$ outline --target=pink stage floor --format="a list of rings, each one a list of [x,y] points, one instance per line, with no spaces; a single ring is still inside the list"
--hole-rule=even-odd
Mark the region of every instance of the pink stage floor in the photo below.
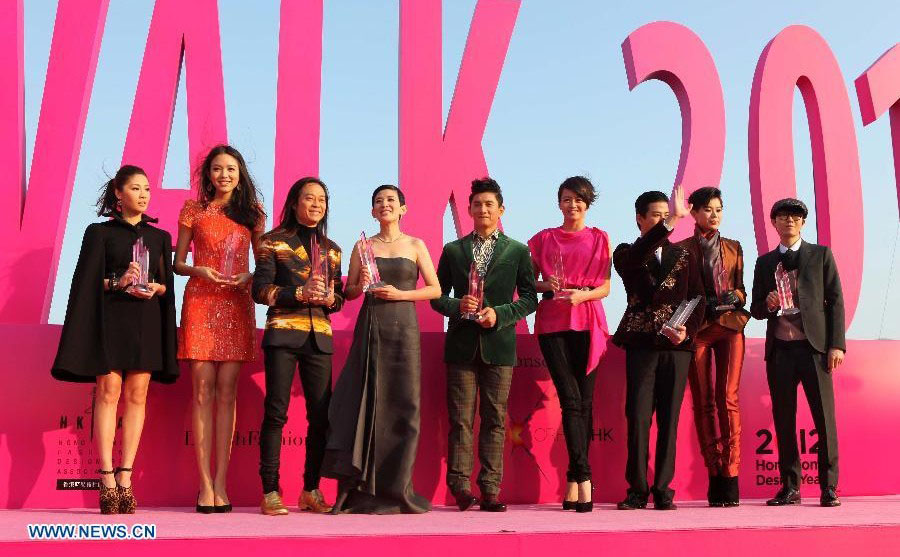
[[[160,508],[141,510],[135,515],[101,516],[96,510],[0,510],[0,555],[96,555],[97,550],[127,549],[128,555],[156,555],[215,551],[216,555],[245,554],[250,551],[273,551],[278,555],[322,550],[331,555],[395,555],[399,554],[458,555],[542,555],[556,557],[614,552],[705,555],[829,555],[856,553],[862,555],[900,555],[900,496],[847,497],[839,509],[820,508],[812,497],[799,507],[769,508],[760,501],[748,501],[733,509],[710,509],[700,502],[679,502],[679,511],[616,511],[612,505],[599,505],[590,515],[562,511],[555,505],[512,506],[507,513],[458,512],[455,508],[440,507],[425,515],[374,516],[347,515],[327,516],[297,513],[282,517],[263,517],[256,508],[239,508],[229,515],[199,515],[187,508]],[[32,541],[28,539],[27,524],[156,524],[156,541]]]

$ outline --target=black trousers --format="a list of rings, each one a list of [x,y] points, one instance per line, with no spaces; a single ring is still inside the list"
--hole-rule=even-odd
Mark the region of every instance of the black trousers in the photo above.
[[[838,477],[838,452],[832,375],[827,369],[827,356],[814,350],[806,340],[794,341],[775,341],[775,346],[767,365],[767,377],[771,396],[781,479],[783,486],[799,489],[802,478],[801,466],[796,434],[797,394],[798,385],[802,384],[818,436],[818,476],[821,488],[837,487]]]
[[[279,474],[283,427],[287,419],[293,376],[298,367],[304,395],[308,425],[306,440],[305,464],[303,476],[304,490],[311,491],[318,488],[328,426],[328,409],[332,391],[332,355],[323,353],[316,348],[312,334],[302,348],[265,347],[265,376],[266,390],[263,419],[260,434],[260,474],[262,481],[263,493],[279,490]]]
[[[565,331],[538,335],[539,345],[558,395],[562,414],[562,422],[569,461],[566,477],[568,482],[582,482],[592,479],[588,455],[593,430],[592,407],[596,374],[586,372],[590,346],[590,333],[586,331]]]
[[[652,490],[656,502],[672,500],[675,492],[669,487],[674,475],[677,429],[692,353],[688,351],[647,348],[626,347],[626,399],[627,447],[626,480],[629,486],[628,492],[645,499]],[[656,411],[657,435],[653,488],[648,488],[647,475],[649,452],[649,435],[653,412]]]

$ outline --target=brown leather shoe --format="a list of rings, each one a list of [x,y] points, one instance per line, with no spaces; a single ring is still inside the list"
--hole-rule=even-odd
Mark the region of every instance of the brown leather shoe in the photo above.
[[[266,493],[260,506],[262,514],[273,516],[285,515],[289,514],[289,510],[283,503],[280,494],[276,491],[271,491],[273,492]]]
[[[298,503],[299,510],[304,511],[308,511],[316,513],[327,513],[332,510],[332,506],[327,503],[319,489],[316,489],[312,491],[302,491]]]

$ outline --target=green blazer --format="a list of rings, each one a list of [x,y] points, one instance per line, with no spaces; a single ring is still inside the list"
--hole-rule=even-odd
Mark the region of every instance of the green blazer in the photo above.
[[[511,239],[501,232],[496,242],[494,251],[486,273],[484,289],[484,307],[492,307],[497,315],[497,324],[488,330],[476,322],[462,319],[459,311],[460,299],[468,293],[468,276],[473,257],[473,233],[444,245],[437,271],[443,296],[431,301],[432,308],[450,319],[445,341],[444,362],[462,364],[471,362],[475,359],[476,347],[480,346],[482,360],[487,364],[507,366],[516,365],[516,323],[537,309],[537,300],[534,275],[529,250],[526,245]],[[518,299],[513,302],[513,294],[518,291]]]

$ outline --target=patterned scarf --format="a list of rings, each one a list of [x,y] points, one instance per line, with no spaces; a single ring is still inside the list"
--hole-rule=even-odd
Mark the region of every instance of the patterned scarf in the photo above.
[[[483,238],[473,230],[473,259],[476,265],[476,269],[480,276],[485,276],[494,251],[495,245],[500,233],[499,227],[487,238]]]
[[[715,270],[721,258],[720,242],[719,241],[720,235],[717,231],[708,238],[700,231],[699,227],[695,227],[695,233],[698,239],[699,244],[703,253],[703,271],[708,284],[715,284]]]

